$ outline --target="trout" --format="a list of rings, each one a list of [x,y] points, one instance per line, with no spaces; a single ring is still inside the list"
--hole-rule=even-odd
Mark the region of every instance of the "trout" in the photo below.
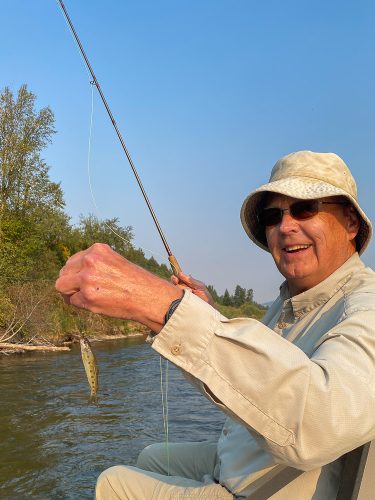
[[[81,336],[80,341],[81,352],[83,364],[85,369],[91,392],[90,397],[90,401],[96,401],[96,397],[98,388],[98,377],[99,371],[96,359],[89,342],[87,338]]]

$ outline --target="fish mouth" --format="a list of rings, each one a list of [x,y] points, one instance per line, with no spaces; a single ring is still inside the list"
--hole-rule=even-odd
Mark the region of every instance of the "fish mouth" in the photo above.
[[[79,340],[79,342],[81,346],[81,348],[86,348],[90,349],[91,347],[91,345],[89,341],[86,337],[80,337]]]
[[[293,245],[284,246],[283,251],[289,254],[293,253],[297,253],[302,252],[306,250],[312,246],[311,244],[297,244]]]

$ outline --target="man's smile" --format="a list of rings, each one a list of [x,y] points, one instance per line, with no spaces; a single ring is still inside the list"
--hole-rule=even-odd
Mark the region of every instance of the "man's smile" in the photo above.
[[[311,247],[313,245],[309,244],[298,244],[294,245],[290,245],[283,248],[282,250],[287,253],[298,253],[307,249]]]

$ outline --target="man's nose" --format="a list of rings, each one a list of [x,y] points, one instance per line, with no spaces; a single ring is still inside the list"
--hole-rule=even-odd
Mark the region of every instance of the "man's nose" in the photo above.
[[[283,212],[283,216],[281,221],[279,225],[279,228],[281,232],[288,232],[297,228],[298,226],[298,222],[291,215],[289,209],[284,209]]]

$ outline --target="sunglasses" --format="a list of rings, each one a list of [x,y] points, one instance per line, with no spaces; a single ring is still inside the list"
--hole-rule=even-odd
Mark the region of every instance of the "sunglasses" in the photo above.
[[[260,225],[264,227],[273,226],[279,224],[282,220],[284,213],[288,211],[293,218],[300,221],[309,219],[318,214],[320,205],[348,205],[348,202],[344,201],[336,201],[338,202],[331,201],[309,200],[303,200],[294,203],[289,206],[289,208],[283,209],[274,207],[261,209],[258,214],[258,220]]]

